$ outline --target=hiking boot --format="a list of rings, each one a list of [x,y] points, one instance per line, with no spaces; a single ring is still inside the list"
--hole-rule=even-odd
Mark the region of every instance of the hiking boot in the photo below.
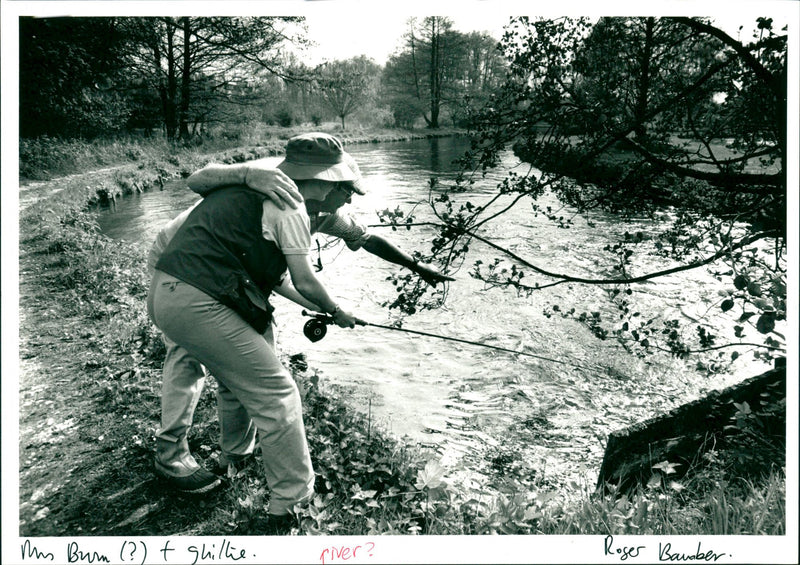
[[[299,521],[293,514],[277,515],[263,513],[248,517],[240,523],[240,535],[291,535],[294,528],[299,528]]]
[[[268,519],[263,531],[263,535],[289,535],[294,527],[298,527],[298,522],[294,515],[290,514],[286,514],[284,515],[268,515]]]
[[[221,484],[221,479],[203,468],[200,468],[190,475],[183,477],[178,477],[169,475],[159,468],[158,462],[155,466],[155,473],[169,484],[174,489],[183,493],[198,494],[206,493],[211,491]]]
[[[216,475],[222,477],[233,478],[243,471],[252,457],[252,455],[245,456],[241,459],[232,461],[223,454],[219,454],[217,457],[212,459],[211,468],[211,472]]]

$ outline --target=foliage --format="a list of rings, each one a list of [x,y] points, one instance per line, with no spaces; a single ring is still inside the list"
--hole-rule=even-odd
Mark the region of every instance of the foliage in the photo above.
[[[278,109],[276,109],[271,119],[274,120],[275,124],[281,127],[287,127],[291,126],[296,119],[291,109],[285,106],[283,106]]]
[[[345,118],[352,114],[365,104],[376,92],[379,66],[365,56],[360,56],[344,61],[336,61],[324,63],[315,70],[315,82],[316,92],[323,104],[341,120],[342,129],[345,129]]]
[[[167,137],[189,137],[189,124],[209,122],[219,106],[233,104],[241,109],[258,103],[257,91],[254,86],[254,79],[260,72],[287,78],[285,63],[280,54],[281,47],[289,42],[299,45],[305,40],[294,29],[301,19],[286,17],[184,17],[180,18],[132,18],[126,20],[133,44],[139,48],[131,52],[137,67],[142,73],[139,79],[159,94]]]
[[[23,17],[19,19],[20,33],[20,136],[35,137],[43,135],[93,138],[106,132],[118,129],[125,124],[130,111],[129,104],[115,87],[115,81],[120,80],[124,71],[121,60],[123,46],[112,18],[41,18]]]
[[[199,503],[159,490],[151,478],[152,437],[158,417],[158,366],[164,356],[160,336],[144,315],[145,280],[142,248],[116,243],[99,234],[86,204],[97,190],[83,182],[61,179],[53,182],[64,190],[26,209],[21,217],[24,319],[31,319],[41,309],[51,326],[21,326],[26,362],[49,367],[38,394],[75,387],[75,397],[44,407],[45,419],[79,411],[83,416],[75,423],[77,444],[48,423],[46,438],[40,445],[25,425],[30,414],[20,413],[25,451],[20,484],[24,535],[74,535],[79,531],[103,535],[180,535],[257,534],[268,493],[257,458],[228,482],[226,490]],[[765,477],[751,476],[746,482],[736,478],[742,466],[760,460],[750,440],[775,442],[780,395],[756,408],[741,406],[732,420],[732,452],[710,451],[695,475],[682,479],[683,489],[671,485],[668,462],[653,470],[660,483],[631,497],[602,496],[576,485],[553,487],[534,479],[514,447],[501,446],[489,456],[505,491],[501,496],[474,493],[434,455],[387,436],[368,419],[346,406],[347,392],[326,386],[300,356],[288,362],[303,392],[309,438],[319,475],[318,494],[309,506],[297,509],[302,534],[565,534],[648,533],[782,534],[785,528],[785,478],[780,470],[761,466]],[[205,456],[211,453],[217,432],[213,420],[213,391],[202,397],[190,446]],[[57,461],[72,477],[49,494],[31,475]],[[126,182],[147,185],[144,170],[134,169],[144,176],[124,175]],[[98,497],[115,503],[97,506]],[[31,374],[22,375],[23,389]]]
[[[93,139],[135,132],[199,145],[207,141],[215,130],[257,121],[286,127],[311,122],[320,126],[328,117],[340,120],[344,132],[347,117],[370,126],[412,128],[423,118],[429,126],[439,128],[444,121],[461,128],[497,85],[506,68],[493,39],[486,34],[454,32],[447,18],[435,17],[411,24],[408,48],[390,61],[385,70],[363,56],[346,61],[332,61],[315,69],[308,68],[287,46],[300,50],[308,43],[302,18],[284,17],[163,17],[53,18],[21,18],[20,23],[21,68],[20,75],[20,119],[22,139],[48,137]]]
[[[604,285],[617,315],[608,316],[592,309],[553,307],[552,312],[575,317],[601,339],[612,337],[641,352],[658,346],[681,356],[739,345],[756,348],[764,361],[785,354],[784,337],[778,328],[786,317],[786,178],[785,173],[786,35],[773,31],[771,20],[760,18],[753,43],[734,39],[701,18],[604,18],[593,24],[585,19],[531,19],[520,16],[508,26],[501,44],[510,69],[505,81],[473,121],[473,149],[464,161],[465,171],[452,187],[432,184],[429,202],[440,228],[423,260],[438,260],[452,270],[459,269],[471,244],[492,246],[503,258],[477,261],[469,274],[491,286],[503,286],[525,296],[562,283]],[[595,209],[624,218],[649,218],[659,222],[659,233],[629,234],[605,248],[613,272],[597,276],[570,276],[550,271],[479,235],[484,227],[504,221],[506,211],[524,205],[562,229],[569,229],[579,216],[591,225]],[[714,317],[739,316],[730,336],[714,336],[701,323],[686,335],[677,330],[675,318],[659,320],[644,315],[633,291],[640,282],[703,267],[730,286]],[[480,204],[462,198],[476,172],[494,168],[508,149],[531,168],[507,171],[491,196]],[[560,210],[538,204],[544,193],[555,195],[563,206]],[[398,304],[406,313],[418,309],[414,301]],[[405,283],[397,288],[400,296],[411,295]]]
[[[398,127],[409,127],[421,116],[429,128],[438,128],[445,111],[449,113],[453,125],[463,125],[474,109],[479,107],[490,91],[495,88],[505,69],[496,47],[496,42],[488,35],[479,33],[463,34],[452,29],[452,21],[445,17],[436,16],[423,18],[420,22],[413,18],[409,21],[405,47],[390,58],[385,67],[382,81]]]
[[[731,418],[731,423],[726,429],[726,455],[729,465],[742,467],[747,470],[745,476],[753,480],[758,480],[769,473],[775,461],[785,460],[786,446],[786,400],[785,391],[775,390],[764,393],[757,407],[752,407],[746,402],[735,405],[737,411]]]
[[[197,134],[202,126],[223,119],[232,120],[249,107],[256,108],[260,102],[255,84],[259,74],[265,73],[284,78],[294,78],[280,49],[289,42],[301,47],[305,41],[298,17],[115,17],[111,18],[22,18],[20,29],[21,54],[21,134],[25,137],[56,135],[89,137],[118,132],[126,126],[151,132],[161,126],[168,139],[187,139]]]
[[[23,138],[19,139],[19,174],[22,179],[39,180],[55,176],[76,173],[96,168],[133,163],[154,162],[163,155],[178,150],[171,145],[161,140],[150,140],[144,141],[133,136],[125,136],[114,139],[96,138],[90,142],[41,136],[29,139]]]
[[[563,510],[558,531],[563,534],[632,535],[691,535],[701,531],[713,535],[781,535],[785,530],[785,526],[779,517],[785,512],[785,486],[781,472],[773,472],[764,481],[763,487],[749,481],[728,481],[721,476],[718,467],[712,465],[687,484],[672,481],[663,470],[654,468],[652,485],[630,495],[598,497],[588,496],[573,508]],[[665,467],[669,471],[669,462],[665,462]]]
[[[314,374],[302,379],[303,403],[308,407],[305,418],[310,448],[317,472],[316,497],[310,506],[297,509],[303,528],[312,533],[356,534],[382,526],[395,533],[416,533],[423,527],[423,517],[420,511],[420,493],[414,486],[414,472],[417,456],[401,442],[390,439],[364,416],[350,409],[336,400],[340,396],[327,387],[323,389],[318,375]]]
[[[395,123],[394,116],[389,108],[370,103],[369,103],[354,113],[354,119],[360,124],[368,128],[388,129],[393,127]]]

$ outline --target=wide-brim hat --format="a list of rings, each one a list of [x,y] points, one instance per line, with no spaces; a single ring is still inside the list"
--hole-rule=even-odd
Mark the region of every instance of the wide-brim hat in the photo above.
[[[287,141],[284,160],[277,167],[294,180],[317,179],[332,182],[345,182],[352,186],[353,190],[361,195],[365,194],[360,171],[354,159],[344,151],[341,141],[337,138],[325,133],[314,132],[295,136]]]

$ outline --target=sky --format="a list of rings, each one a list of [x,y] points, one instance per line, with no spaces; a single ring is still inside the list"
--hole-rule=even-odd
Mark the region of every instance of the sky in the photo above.
[[[309,50],[307,55],[309,64],[319,63],[326,59],[344,59],[363,54],[369,56],[377,63],[383,65],[402,42],[402,37],[407,30],[407,21],[412,14],[395,13],[382,16],[379,22],[374,21],[373,14],[356,15],[327,9],[309,11],[305,15],[310,38],[319,45]],[[508,23],[510,14],[502,12],[464,10],[457,14],[442,14],[454,22],[454,29],[466,33],[473,31],[486,32],[499,40],[504,25]]]
[[[778,14],[791,0],[651,0],[644,2],[633,0],[607,0],[603,2],[591,2],[576,0],[407,0],[391,3],[372,0],[230,0],[225,2],[198,0],[160,1],[102,1],[12,2],[1,0],[5,14],[11,10],[27,15],[193,15],[288,15],[305,17],[310,38],[318,44],[304,54],[303,59],[312,66],[325,60],[344,59],[364,54],[381,64],[397,49],[407,28],[406,21],[412,16],[421,17],[435,15],[445,16],[454,22],[454,28],[460,32],[484,31],[499,40],[504,26],[512,15],[556,17],[568,15],[593,17],[623,15],[673,15],[716,16],[726,31],[735,34],[739,24],[752,25],[756,16]]]
[[[302,12],[306,19],[309,36],[317,45],[306,52],[303,57],[308,64],[313,65],[328,60],[348,58],[364,54],[381,64],[397,49],[407,28],[406,22],[410,16],[441,15],[453,21],[455,30],[467,33],[471,31],[486,32],[499,40],[503,29],[512,15],[526,15],[561,16],[565,15],[597,17],[604,15],[699,15],[713,17],[721,28],[736,38],[740,24],[745,26],[743,38],[748,39],[758,16],[774,16],[777,12],[769,7],[781,2],[730,1],[726,2],[653,2],[649,12],[638,6],[635,10],[625,3],[584,4],[566,1],[544,3],[531,2],[463,1],[458,4],[432,1],[427,3],[435,9],[421,10],[418,3],[402,7],[387,8],[375,3],[368,5],[358,2],[339,2],[331,0],[323,2],[305,2],[301,9],[295,8],[296,13]]]

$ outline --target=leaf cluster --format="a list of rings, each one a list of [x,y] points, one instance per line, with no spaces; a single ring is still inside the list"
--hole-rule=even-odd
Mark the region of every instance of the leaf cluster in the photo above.
[[[440,224],[426,260],[438,260],[450,270],[458,269],[475,240],[496,250],[504,259],[476,260],[470,274],[490,286],[502,286],[526,296],[561,283],[603,284],[620,320],[590,312],[576,315],[599,338],[615,337],[644,348],[661,347],[679,356],[726,347],[720,336],[700,323],[687,336],[671,325],[677,320],[638,320],[629,285],[711,265],[719,280],[730,280],[731,292],[718,314],[727,315],[734,305],[741,307],[739,323],[751,321],[758,334],[768,335],[760,349],[767,360],[783,347],[775,326],[785,318],[785,241],[786,217],[785,150],[785,34],[774,31],[770,20],[761,18],[754,43],[734,39],[702,18],[604,18],[593,24],[585,19],[537,19],[514,17],[500,44],[510,71],[472,122],[472,148],[463,161],[465,170],[456,183],[434,193],[428,201]],[[596,210],[624,219],[651,219],[658,231],[638,240],[627,235],[604,248],[614,266],[605,276],[572,276],[543,269],[531,261],[480,236],[480,228],[503,219],[505,211],[530,198],[532,215],[543,214],[559,228],[570,229],[580,215],[591,228]],[[484,175],[500,163],[507,150],[532,167],[525,173],[506,171],[487,202],[475,205],[458,197],[473,184],[466,167]],[[737,287],[735,278],[744,272],[753,286],[770,296],[757,296]],[[541,206],[537,201],[548,190],[564,204],[561,210]],[[641,274],[643,257],[664,259],[664,266]],[[402,285],[403,308],[411,313],[416,295]],[[743,326],[735,326],[733,338],[741,345],[746,336]],[[533,281],[531,272],[546,279]]]

